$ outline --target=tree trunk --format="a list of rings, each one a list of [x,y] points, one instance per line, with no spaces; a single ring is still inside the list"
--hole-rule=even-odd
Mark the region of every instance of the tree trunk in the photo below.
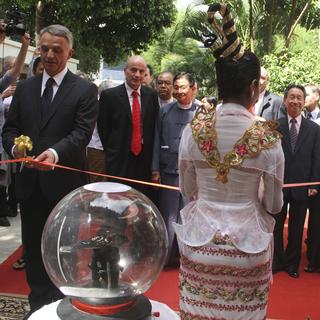
[[[288,22],[287,29],[286,38],[290,34],[292,27],[294,23],[294,19],[296,11],[297,5],[297,0],[292,0],[291,11],[290,9],[290,14]]]
[[[297,25],[301,19],[302,17],[308,9],[311,3],[311,0],[308,0],[304,7],[299,16],[296,20],[292,25],[289,32],[285,42],[285,47],[288,48],[290,43],[291,38],[295,29]]]
[[[42,1],[36,1],[36,6],[35,25],[35,33],[36,47],[38,47],[39,43],[39,34],[41,30],[44,26],[45,22],[44,23],[43,10],[43,6],[44,8]]]
[[[254,42],[253,25],[253,0],[248,0],[249,4],[249,22],[250,38],[250,46],[251,52],[254,52]]]
[[[268,1],[264,1],[265,5],[264,8],[265,6],[266,24],[266,34],[264,38],[264,47],[265,51],[267,54],[271,52],[272,51],[273,39],[273,15],[275,8],[275,0],[270,0]]]

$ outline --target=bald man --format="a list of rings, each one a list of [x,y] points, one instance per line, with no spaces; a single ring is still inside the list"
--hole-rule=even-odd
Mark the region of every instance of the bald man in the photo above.
[[[131,56],[128,59],[124,69],[125,77],[125,82],[119,86],[102,91],[99,102],[98,131],[106,156],[106,174],[146,181],[151,181],[151,167],[155,127],[156,120],[159,108],[157,92],[153,89],[142,85],[145,76],[147,65],[144,59],[140,56]],[[151,188],[143,186],[139,184],[132,184],[132,186],[150,197],[153,192]]]
[[[261,66],[261,71],[259,87],[259,98],[254,108],[255,114],[267,120],[278,120],[286,115],[285,109],[282,105],[283,99],[279,96],[275,94],[271,93],[267,90],[267,86],[269,82],[269,77],[267,69]]]

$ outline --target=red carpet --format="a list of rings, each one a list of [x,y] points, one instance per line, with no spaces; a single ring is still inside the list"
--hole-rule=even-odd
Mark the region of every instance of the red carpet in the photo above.
[[[274,276],[274,280],[270,296],[268,311],[268,318],[280,320],[305,320],[309,317],[313,320],[320,320],[320,273],[314,274],[308,274],[302,271],[306,263],[305,254],[305,248],[304,246],[303,259],[301,266],[301,273],[299,279],[293,279],[283,272],[278,273]],[[163,271],[160,276],[150,290],[146,294],[149,298],[165,303],[175,310],[178,310],[179,302],[178,277],[178,269],[170,269],[172,270]],[[0,264],[0,292],[4,293],[19,294],[28,294],[28,288],[25,281],[25,275],[24,271],[14,271],[11,266],[20,256],[22,250],[18,249],[2,264]]]

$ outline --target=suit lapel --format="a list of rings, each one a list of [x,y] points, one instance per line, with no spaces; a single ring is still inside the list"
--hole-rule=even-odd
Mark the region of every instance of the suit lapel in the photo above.
[[[124,83],[120,87],[119,93],[119,97],[120,101],[124,107],[126,113],[130,120],[131,122],[132,120],[132,115],[131,108],[129,100],[127,91]]]
[[[142,119],[144,119],[146,112],[145,113],[146,109],[147,101],[146,102],[147,95],[145,91],[143,86],[141,86],[141,91],[140,89],[141,94],[140,98],[141,102],[141,107]]]
[[[45,127],[48,122],[53,116],[56,112],[59,106],[63,105],[61,102],[63,101],[71,90],[74,85],[74,83],[75,79],[70,71],[68,71],[60,85],[55,95],[51,105],[50,110],[45,116],[42,122],[41,123],[41,130]]]
[[[32,105],[33,111],[32,113],[35,117],[35,123],[37,127],[37,130],[40,130],[41,124],[41,91],[42,79],[42,75],[35,77],[35,82],[34,80],[33,85],[32,92],[35,94],[33,95],[35,100],[33,104]]]
[[[270,100],[271,102],[271,97],[268,91],[266,91],[260,107],[259,113],[257,114],[261,116],[265,110],[266,109],[270,107],[271,105]]]
[[[284,118],[283,118],[278,122],[280,122],[283,135],[282,141],[283,139],[283,141],[287,146],[291,153],[293,153],[292,151],[290,137],[289,126],[288,122],[288,118],[286,117]]]

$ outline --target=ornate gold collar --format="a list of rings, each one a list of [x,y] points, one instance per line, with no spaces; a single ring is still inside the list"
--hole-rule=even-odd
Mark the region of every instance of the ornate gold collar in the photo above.
[[[231,151],[228,152],[221,161],[220,153],[217,147],[217,133],[215,128],[216,120],[216,112],[215,108],[202,105],[197,111],[191,123],[192,134],[201,152],[210,166],[216,168],[217,173],[216,180],[225,183],[229,181],[227,176],[231,167],[239,166],[243,163],[244,159],[257,157],[261,151],[272,147],[276,142],[280,140],[282,136],[276,129],[279,124],[275,121],[265,121],[257,120],[246,130],[241,138],[236,142]]]

